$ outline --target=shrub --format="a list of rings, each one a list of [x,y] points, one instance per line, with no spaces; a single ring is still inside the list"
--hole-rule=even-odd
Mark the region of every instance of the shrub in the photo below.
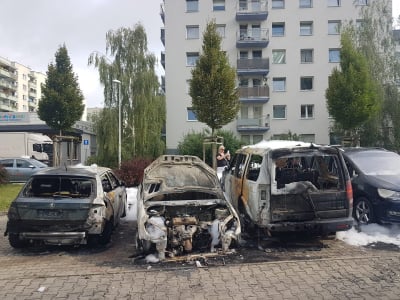
[[[8,182],[9,179],[8,174],[5,168],[1,165],[0,166],[0,184],[4,184]]]
[[[138,186],[141,182],[143,178],[143,174],[144,170],[152,161],[151,159],[143,158],[133,158],[133,159],[126,161],[121,162],[121,168],[114,170],[117,175],[120,179],[124,181],[127,187],[133,187]]]
[[[184,136],[182,141],[179,142],[178,146],[178,150],[179,154],[184,155],[193,155],[197,156],[201,159],[203,159],[203,138],[210,136],[210,132],[206,130],[202,132],[193,132],[189,133]],[[223,130],[217,130],[216,135],[223,138],[223,142],[225,149],[230,151],[232,157],[235,152],[244,145],[231,131]],[[212,164],[212,154],[211,145],[205,145],[205,162],[211,166]]]

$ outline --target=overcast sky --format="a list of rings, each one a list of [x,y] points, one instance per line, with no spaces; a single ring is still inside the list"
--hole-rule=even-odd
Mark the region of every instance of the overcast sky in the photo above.
[[[159,14],[161,0],[39,0],[1,0],[0,35],[0,55],[12,61],[16,61],[29,67],[36,71],[46,73],[48,64],[54,61],[54,56],[59,46],[65,43],[69,53],[74,72],[78,75],[80,88],[85,96],[87,107],[103,106],[103,91],[98,81],[97,69],[87,66],[87,60],[91,52],[96,51],[105,53],[106,33],[110,30],[115,30],[121,27],[132,27],[139,22],[144,26],[148,39],[148,45],[149,51],[155,54],[160,60],[160,52],[164,49],[160,39],[160,29],[163,25]],[[393,0],[393,16],[400,16],[400,0]],[[162,75],[163,69],[159,63],[157,73]]]
[[[79,84],[89,107],[102,106],[103,102],[103,90],[99,83],[97,70],[92,66],[87,66],[87,61],[91,52],[96,51],[105,53],[106,39],[106,33],[110,30],[115,30],[121,27],[131,27],[140,22],[144,27],[147,35],[149,51],[155,54],[159,60],[163,46],[160,40],[160,29],[163,25],[160,16],[160,0],[44,0],[0,0],[1,13],[0,22],[0,56],[27,66],[36,71],[46,73],[48,64],[55,61],[55,54],[61,44],[65,43],[73,66],[73,70],[78,76]],[[156,73],[164,73],[160,63]]]

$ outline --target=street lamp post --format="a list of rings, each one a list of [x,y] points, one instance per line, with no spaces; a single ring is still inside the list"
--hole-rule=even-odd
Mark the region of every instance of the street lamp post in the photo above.
[[[121,165],[121,102],[120,95],[121,81],[114,79],[112,82],[116,84],[118,87],[118,97],[117,95],[118,103],[118,166],[120,169]]]

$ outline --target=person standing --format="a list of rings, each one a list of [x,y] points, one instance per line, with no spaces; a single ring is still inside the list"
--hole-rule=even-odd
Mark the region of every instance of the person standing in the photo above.
[[[230,159],[230,154],[229,149],[225,154],[225,148],[222,144],[220,147],[219,145],[217,156],[217,173],[219,177],[222,176],[222,172],[229,163]]]

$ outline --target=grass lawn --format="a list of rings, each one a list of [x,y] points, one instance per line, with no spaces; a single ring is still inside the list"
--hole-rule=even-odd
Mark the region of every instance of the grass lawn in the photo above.
[[[6,212],[8,209],[10,204],[15,198],[21,189],[23,185],[24,184],[4,184],[0,185],[0,212]]]

